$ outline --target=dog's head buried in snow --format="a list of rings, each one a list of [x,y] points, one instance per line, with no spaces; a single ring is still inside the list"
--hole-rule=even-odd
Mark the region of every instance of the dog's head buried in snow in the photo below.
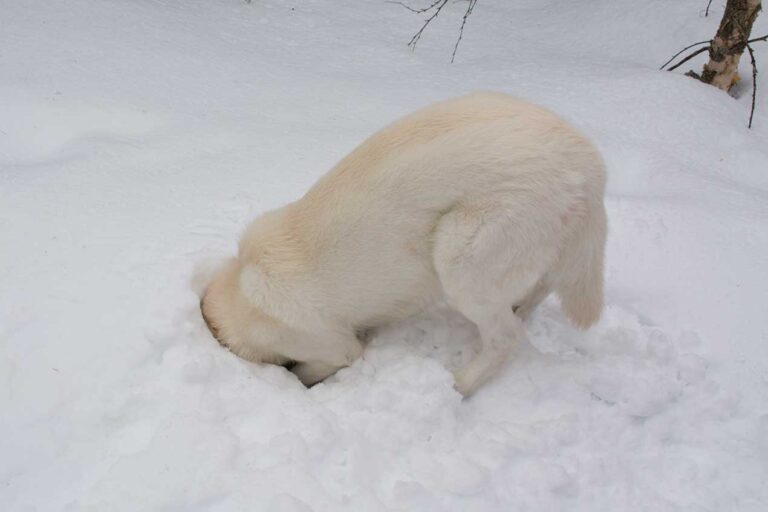
[[[602,309],[604,252],[606,223],[603,201],[605,174],[602,159],[588,140],[551,112],[503,94],[479,93],[433,105],[400,120],[370,137],[313,186],[302,199],[255,219],[241,239],[238,256],[225,264],[213,279],[200,304],[204,318],[214,336],[236,354],[251,361],[289,366],[306,386],[321,381],[361,356],[363,348],[355,333],[405,317],[440,299],[477,326],[482,349],[468,365],[455,372],[456,390],[468,395],[496,372],[515,345],[526,337],[522,322],[551,291],[557,294],[570,321],[584,329],[596,321]]]
[[[237,281],[241,273],[235,261],[229,261],[219,272],[201,301],[201,310],[205,321],[212,335],[224,346],[230,349],[244,359],[279,365],[288,364],[288,359],[269,349],[271,347],[280,347],[280,339],[286,337],[280,334],[279,322],[255,308],[248,305],[239,292],[240,285]]]
[[[296,361],[287,356],[286,349],[290,349],[292,341],[301,337],[277,319],[263,312],[249,303],[242,291],[242,271],[237,260],[230,260],[218,271],[200,303],[201,311],[206,324],[212,335],[225,347],[246,360],[283,366],[289,369],[295,367]],[[306,385],[314,384],[317,380],[301,380]]]

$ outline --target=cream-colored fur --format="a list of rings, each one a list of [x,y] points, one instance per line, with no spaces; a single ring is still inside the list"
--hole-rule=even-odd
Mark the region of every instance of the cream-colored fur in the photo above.
[[[282,364],[295,360],[294,373],[309,386],[359,358],[363,350],[355,332],[402,318],[441,298],[477,325],[483,348],[472,362],[456,373],[456,388],[466,395],[491,376],[525,334],[521,321],[553,290],[559,295],[566,313],[577,326],[586,328],[598,319],[602,308],[603,264],[606,224],[603,200],[605,173],[601,158],[589,141],[549,111],[500,93],[478,93],[433,105],[408,116],[378,132],[353,151],[296,202],[257,218],[245,231],[237,257],[226,264],[210,285],[202,303],[203,313],[214,334],[235,353],[252,361]]]

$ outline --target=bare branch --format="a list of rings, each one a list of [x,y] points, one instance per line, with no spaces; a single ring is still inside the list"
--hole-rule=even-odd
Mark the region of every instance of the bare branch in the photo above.
[[[708,41],[703,41],[692,44],[684,48],[678,52],[674,55],[658,69],[662,70],[676,58],[681,54],[687,50],[696,46],[703,44],[710,44],[712,40],[706,40]]]
[[[433,8],[443,0],[435,0],[435,2],[429,6],[421,9],[414,8],[404,3],[405,2],[390,0],[386,0],[386,3],[389,3],[403,6],[403,7],[412,12],[419,14],[427,12]]]
[[[448,2],[448,0],[437,0],[427,8],[420,12],[427,12],[434,9],[434,11],[424,22],[422,26],[414,35],[409,42],[408,45],[413,50],[414,50],[424,31],[431,22],[437,17]]]
[[[428,6],[421,8],[416,8],[411,6],[400,0],[386,0],[386,3],[390,3],[402,6],[412,13],[419,14],[430,14],[424,21],[421,27],[413,36],[408,43],[409,47],[414,50],[425,30],[447,5],[450,0],[434,0]],[[462,19],[458,36],[452,52],[451,62],[453,63],[459,46],[462,39],[464,30],[468,19],[472,13],[476,5],[478,0],[465,0],[468,2],[467,7]]]
[[[705,17],[707,17],[709,13],[710,7],[712,3],[712,0],[709,0],[705,10]]]
[[[748,128],[751,128],[755,109],[756,101],[757,72],[756,62],[753,49],[748,43],[746,47],[748,51],[750,56],[752,68],[753,88],[752,94],[750,115],[748,124]]]
[[[691,59],[696,56],[704,52],[709,50],[709,47],[704,47],[692,53],[682,60],[675,65],[667,69],[667,71],[672,71]]]
[[[676,58],[687,50],[696,46],[704,44],[711,44],[713,40],[707,40],[694,43],[684,48],[678,52],[662,65],[659,69],[662,70]],[[768,33],[766,35],[751,39],[743,43],[746,46],[752,43],[759,42],[764,42],[768,41]],[[675,69],[682,63],[699,54],[701,50],[694,53],[673,67],[669,68],[668,71]],[[742,45],[738,44],[730,48],[735,49]]]
[[[456,53],[463,36],[463,32],[468,18],[471,14],[474,7],[478,0],[468,0],[468,6],[466,11],[463,17],[458,37],[453,50],[451,61],[452,64],[455,59]]]

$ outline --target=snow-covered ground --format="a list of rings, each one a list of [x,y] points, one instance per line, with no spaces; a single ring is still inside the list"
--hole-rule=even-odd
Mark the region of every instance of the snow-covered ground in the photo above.
[[[658,66],[684,45],[712,37],[725,2],[715,1],[709,18],[702,17],[707,0],[480,0],[453,65],[448,62],[465,3],[450,4],[412,54],[405,46],[421,19],[400,6],[378,0],[256,0],[0,1],[0,510],[7,511],[626,511],[768,511],[768,77],[760,84],[754,128],[747,131],[751,70],[745,60],[737,99],[678,74],[657,71]],[[449,369],[473,350],[473,331],[452,314],[439,310],[379,334],[361,361],[308,392],[283,368],[249,365],[219,347],[200,319],[198,300],[213,264],[235,250],[238,233],[250,217],[298,197],[324,172],[374,130],[421,105],[477,89],[502,90],[548,106],[594,138],[609,163],[607,305],[603,320],[586,334],[569,327],[555,299],[545,303],[529,324],[530,340],[495,380],[464,402],[453,390]],[[756,45],[759,68],[768,71],[768,47]],[[768,32],[768,13],[755,24],[755,36]]]

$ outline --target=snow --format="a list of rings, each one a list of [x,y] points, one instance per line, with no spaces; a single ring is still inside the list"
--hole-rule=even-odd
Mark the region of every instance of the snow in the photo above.
[[[464,5],[451,3],[412,53],[405,46],[421,19],[399,6],[376,0],[306,0],[299,2],[218,0],[3,2],[0,62],[0,436],[0,511],[327,511],[344,510],[493,511],[768,511],[768,218],[768,102],[761,86],[753,130],[746,129],[751,91],[749,62],[743,62],[737,100],[677,73],[658,72],[657,67],[682,46],[712,37],[724,7],[716,1],[705,19],[704,0],[478,1],[453,65],[448,64]],[[460,319],[441,308],[379,333],[360,361],[308,392],[283,368],[250,365],[217,346],[199,317],[198,298],[215,263],[234,251],[239,232],[250,217],[299,197],[317,178],[374,130],[419,106],[477,89],[498,89],[543,104],[564,116],[595,140],[609,164],[607,305],[602,322],[586,333],[570,327],[554,299],[545,303],[528,325],[530,339],[492,382],[465,401],[453,391],[450,370],[473,352],[473,331]],[[756,45],[759,68],[768,69],[768,52]],[[755,24],[754,35],[767,33],[768,14]]]

